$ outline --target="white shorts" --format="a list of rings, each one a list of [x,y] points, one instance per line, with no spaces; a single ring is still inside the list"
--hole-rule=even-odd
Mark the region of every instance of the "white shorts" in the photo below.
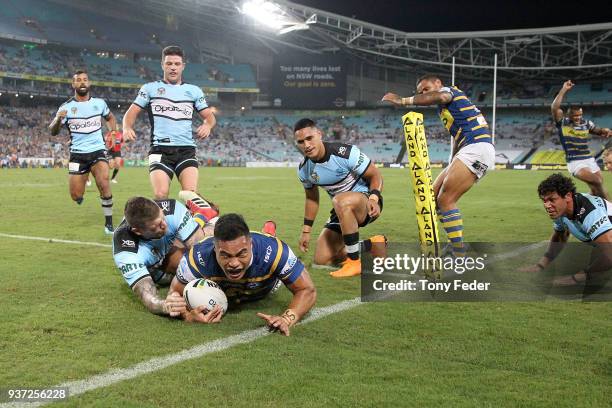
[[[495,151],[494,147],[491,143],[482,142],[476,143],[465,146],[460,149],[455,156],[455,158],[460,160],[467,166],[470,171],[476,175],[479,179],[483,177],[489,169],[494,169],[495,165]]]
[[[568,170],[572,175],[576,176],[578,171],[584,168],[589,168],[592,173],[596,173],[600,171],[600,169],[596,162],[594,158],[589,158],[587,159],[570,161],[567,165]]]

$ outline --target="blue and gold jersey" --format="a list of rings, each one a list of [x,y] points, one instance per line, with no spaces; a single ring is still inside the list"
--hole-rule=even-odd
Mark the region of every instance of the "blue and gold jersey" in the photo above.
[[[612,215],[612,203],[599,197],[588,194],[575,193],[573,201],[574,207],[574,213],[571,219],[564,216],[554,220],[553,225],[554,230],[559,232],[568,231],[575,237],[581,241],[586,242],[594,241],[600,236],[608,231],[612,230],[612,223],[610,219]]]
[[[325,156],[320,160],[316,162],[305,157],[298,170],[298,176],[305,189],[309,189],[315,186],[321,186],[332,197],[339,193],[351,191],[362,192],[368,192],[369,188],[368,184],[362,177],[372,162],[357,146],[346,144],[323,142],[325,149]]]
[[[108,119],[111,112],[103,99],[90,97],[87,101],[77,101],[73,97],[59,107],[58,112],[65,110],[68,112],[61,122],[68,129],[70,136],[70,151],[74,153],[89,153],[101,150],[106,150],[105,144],[102,132],[102,118]]]
[[[592,158],[592,153],[588,145],[590,138],[590,132],[595,128],[595,124],[591,121],[583,120],[578,124],[574,124],[571,119],[566,117],[559,121],[555,124],[557,128],[560,141],[566,155],[566,162],[567,162]]]
[[[456,87],[442,87],[439,92],[446,92],[452,95],[451,101],[447,104],[438,106],[438,113],[443,124],[453,138],[457,151],[466,145],[483,142],[492,143],[492,137],[491,137],[488,124],[481,112],[469,99],[464,92]]]
[[[194,110],[200,112],[208,107],[203,91],[195,85],[183,83],[174,85],[160,80],[143,85],[133,103],[143,109],[147,110],[151,126],[151,145],[158,146],[195,146],[192,131],[192,123]]]
[[[123,220],[113,234],[113,255],[116,266],[121,272],[127,284],[132,287],[140,280],[150,275],[148,268],[158,266],[169,252],[175,239],[186,242],[200,227],[183,204],[175,200],[154,200],[162,210],[167,224],[167,230],[165,235],[159,239],[147,240],[132,232],[130,226]]]
[[[231,303],[239,303],[259,300],[268,295],[275,287],[280,279],[286,286],[294,283],[301,275],[304,270],[304,265],[287,245],[275,237],[256,232],[251,232],[252,246],[252,259],[244,277],[237,281],[229,280],[217,262],[214,249],[214,238],[210,237],[198,243],[185,254],[181,260],[175,277],[184,284],[196,279],[203,278],[209,279],[218,283]]]

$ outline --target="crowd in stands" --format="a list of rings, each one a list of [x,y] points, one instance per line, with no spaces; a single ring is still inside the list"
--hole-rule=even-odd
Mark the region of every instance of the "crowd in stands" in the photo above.
[[[243,164],[249,161],[266,161],[297,162],[302,158],[294,144],[292,125],[298,116],[271,111],[263,114],[239,113],[219,116],[217,126],[209,138],[198,142],[198,157],[203,165],[214,165]],[[53,118],[60,103],[56,105],[41,105],[30,107],[13,107],[0,105],[0,162],[2,166],[17,166],[22,158],[49,158],[50,162],[38,162],[37,165],[64,165],[69,157],[69,135],[65,129],[57,136],[50,136],[48,125]],[[394,161],[399,151],[404,135],[397,114],[387,111],[358,112],[351,116],[337,115],[313,116],[325,135],[325,140],[355,144],[363,147],[367,154],[376,161]],[[505,149],[518,150],[529,149],[545,141],[558,145],[555,129],[546,115],[500,115],[497,126],[496,142]],[[146,115],[140,115],[136,124],[137,140],[126,145],[123,155],[125,159],[142,163],[147,159],[150,140],[150,129]],[[426,117],[426,134],[433,156],[441,157],[449,153],[449,136],[435,116]],[[111,104],[111,109],[120,122],[128,104],[123,104],[120,109]],[[197,117],[194,121],[194,130],[200,123]]]

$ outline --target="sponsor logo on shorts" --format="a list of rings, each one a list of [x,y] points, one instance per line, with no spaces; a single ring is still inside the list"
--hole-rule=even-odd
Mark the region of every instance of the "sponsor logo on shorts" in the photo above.
[[[488,167],[487,165],[479,161],[475,161],[472,165],[473,168],[477,171],[483,173],[487,171]]]
[[[340,155],[341,154],[342,155],[346,153],[346,148],[345,146],[341,146],[338,151]]]

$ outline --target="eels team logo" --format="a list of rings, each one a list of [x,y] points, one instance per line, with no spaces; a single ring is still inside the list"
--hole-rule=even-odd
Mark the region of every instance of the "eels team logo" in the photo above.
[[[161,87],[157,89],[157,94],[160,95],[164,95],[165,93],[165,89]]]
[[[77,113],[77,107],[72,107],[71,110],[71,112],[73,115]]]

